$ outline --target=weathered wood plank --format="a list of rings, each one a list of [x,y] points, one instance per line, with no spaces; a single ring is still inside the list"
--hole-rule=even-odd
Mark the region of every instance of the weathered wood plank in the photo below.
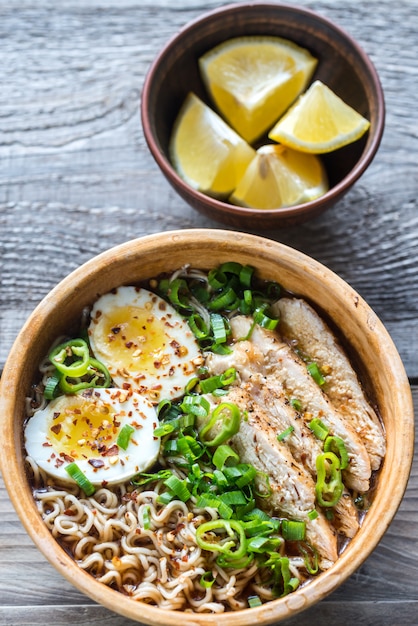
[[[0,8],[0,371],[16,334],[32,310],[45,294],[75,267],[113,245],[145,234],[181,228],[221,225],[197,214],[177,197],[156,166],[147,149],[140,125],[139,106],[144,75],[159,49],[180,27],[206,10],[224,4],[219,0],[117,0],[78,0],[65,4],[50,0],[2,0]],[[369,170],[337,206],[305,225],[262,234],[302,250],[334,270],[360,292],[384,322],[400,352],[413,386],[414,402],[418,408],[418,210],[418,122],[413,112],[416,108],[418,25],[417,0],[402,0],[394,5],[387,0],[299,0],[298,4],[313,9],[334,20],[356,38],[376,65],[385,93],[387,112],[385,133],[378,153]],[[418,461],[416,457],[403,503],[383,540],[362,567],[331,597],[284,625],[321,626],[325,624],[409,625],[417,623],[418,597],[417,579],[418,547]],[[127,626],[135,624],[98,606],[65,581],[39,553],[17,519],[0,478],[0,626],[68,624]]]
[[[414,601],[397,604],[386,602],[366,602],[324,602],[291,619],[280,622],[281,626],[322,626],[327,623],[336,626],[349,626],[353,624],[360,626],[380,626],[386,622],[398,626],[410,626],[416,623],[416,617],[418,610],[418,602]],[[31,607],[12,607],[0,608],[0,626],[14,626],[18,624],[28,626],[44,626],[49,623],[53,614],[53,626],[66,626],[70,624],[74,626],[133,626],[139,623],[114,614],[99,605],[81,605],[60,607],[51,606]]]

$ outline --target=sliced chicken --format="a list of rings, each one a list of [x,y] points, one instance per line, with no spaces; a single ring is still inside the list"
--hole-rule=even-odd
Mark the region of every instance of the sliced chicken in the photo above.
[[[280,332],[282,336],[296,343],[296,347],[315,361],[323,372],[326,383],[322,388],[333,404],[343,415],[360,436],[369,454],[372,469],[377,470],[380,466],[386,450],[385,438],[382,426],[377,415],[366,399],[357,376],[346,355],[338,343],[334,334],[312,307],[303,300],[295,298],[282,298],[272,308],[280,314]]]
[[[276,379],[274,375],[264,375],[259,372],[265,370],[259,351],[255,346],[249,349],[247,341],[238,341],[232,347],[232,352],[227,355],[208,355],[206,364],[212,374],[220,374],[228,367],[234,367],[238,372],[241,387],[247,391],[253,405],[261,406],[268,415],[275,430],[275,436],[285,431],[291,426],[291,432],[286,436],[284,441],[295,460],[308,470],[313,479],[316,480],[316,457],[323,452],[321,445],[300,414],[290,405],[289,400],[281,385]],[[335,508],[336,528],[342,533],[351,539],[359,529],[358,512],[350,496],[345,492],[344,500],[340,499]]]
[[[334,435],[339,437],[343,440],[349,456],[349,466],[344,472],[344,482],[346,486],[360,492],[368,491],[371,472],[370,460],[366,449],[360,438],[354,430],[334,407],[308,372],[306,366],[286,343],[274,332],[255,326],[248,343],[252,344],[251,354],[256,355],[256,359],[260,359],[260,354],[264,355],[264,359],[261,369],[264,375],[273,377],[281,386],[285,394],[289,397],[295,397],[301,401],[303,408],[301,415],[307,424],[314,418],[319,418],[330,431]],[[243,349],[250,350],[244,346],[248,341],[240,341],[247,336],[251,326],[251,318],[244,316],[238,316],[231,319],[231,327],[233,337],[239,350]],[[251,365],[252,360],[248,359],[248,368],[241,367],[240,371],[242,380],[247,380],[252,376]],[[214,358],[220,355],[215,355],[207,360],[207,365],[215,370],[220,368],[219,359]],[[231,354],[228,360],[232,364]]]
[[[269,375],[265,377],[255,374],[246,385],[250,394],[268,413],[277,429],[278,434],[282,433],[291,426],[292,431],[285,437],[285,441],[295,459],[307,469],[315,481],[316,479],[316,457],[323,452],[322,446],[311,430],[302,418],[300,413],[291,406],[281,387],[277,382],[274,375]],[[350,538],[354,537],[359,528],[358,512],[349,493],[347,490],[334,508],[336,520],[335,524],[339,532]]]
[[[230,389],[226,400],[235,404],[249,417],[242,419],[238,433],[232,437],[229,443],[238,454],[242,462],[251,464],[260,472],[269,476],[269,491],[265,480],[261,477],[257,479],[257,487],[266,497],[260,499],[260,506],[271,513],[288,517],[292,519],[305,521],[307,539],[317,550],[321,557],[321,569],[327,569],[338,557],[336,534],[321,513],[314,521],[307,515],[315,509],[315,482],[303,466],[296,462],[286,445],[277,440],[277,430],[266,413],[251,398],[246,390],[235,386]],[[212,404],[218,404],[225,399],[208,396]],[[214,435],[220,427],[215,424],[212,430]],[[204,419],[199,418],[199,427],[203,427]]]

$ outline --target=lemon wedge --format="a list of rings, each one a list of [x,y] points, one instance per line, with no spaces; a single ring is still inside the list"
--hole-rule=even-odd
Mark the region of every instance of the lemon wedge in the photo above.
[[[169,145],[169,152],[171,160],[178,174],[192,187],[204,193],[217,197],[228,196],[236,186],[255,154],[254,150],[209,107],[193,93],[189,93],[178,115],[174,125]]]
[[[222,43],[199,58],[200,71],[207,89],[220,113],[233,128],[249,143],[257,139],[272,126],[306,87],[317,65],[317,60],[308,51],[285,39],[267,36],[249,36],[234,38]]]
[[[299,204],[313,200],[322,195],[328,190],[328,182],[324,168],[319,158],[314,155],[299,152],[281,145],[265,145],[258,150],[237,187],[229,199],[233,204],[250,208],[265,209],[274,209]]]
[[[309,88],[294,104],[269,133],[269,138],[293,148],[304,152],[316,154],[330,152],[358,140],[370,127],[369,121],[348,105],[328,87],[320,81],[316,80]]]

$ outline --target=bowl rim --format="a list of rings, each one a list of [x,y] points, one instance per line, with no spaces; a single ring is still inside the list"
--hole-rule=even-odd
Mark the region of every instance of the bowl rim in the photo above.
[[[347,307],[358,315],[364,328],[375,336],[375,348],[378,340],[381,351],[382,367],[388,367],[396,406],[403,418],[396,435],[402,454],[396,474],[396,483],[392,477],[393,490],[375,504],[379,511],[379,524],[386,530],[400,505],[407,483],[413,458],[414,434],[414,417],[411,391],[401,359],[393,342],[384,326],[364,300],[341,278],[325,266],[301,252],[283,244],[260,236],[227,230],[202,228],[170,231],[148,235],[117,245],[92,258],[72,272],[53,288],[38,305],[29,317],[16,339],[6,363],[0,385],[0,410],[2,417],[3,453],[0,457],[0,467],[11,500],[23,525],[35,544],[60,574],[82,592],[109,609],[134,620],[155,626],[178,626],[178,620],[182,619],[185,626],[218,626],[225,621],[231,626],[248,626],[256,620],[265,625],[280,621],[313,605],[335,589],[358,568],[376,546],[384,533],[378,534],[366,515],[364,524],[349,546],[356,546],[356,558],[352,559],[351,548],[343,552],[330,570],[288,596],[271,601],[259,607],[220,614],[197,614],[163,609],[138,602],[127,602],[125,596],[94,579],[91,575],[80,569],[76,562],[60,547],[38,515],[34,503],[28,519],[27,497],[30,493],[27,479],[15,483],[21,469],[17,451],[21,446],[12,432],[16,409],[15,389],[18,385],[19,373],[25,365],[25,355],[42,331],[49,316],[54,313],[61,295],[90,284],[97,272],[105,272],[110,262],[120,267],[125,261],[140,258],[145,249],[155,251],[163,247],[186,247],[192,243],[201,245],[202,237],[210,248],[228,241],[228,248],[236,256],[243,247],[248,255],[255,245],[262,258],[269,259],[274,256],[274,264],[298,263],[298,272],[306,273],[310,278],[332,281],[332,290],[341,298],[347,298]],[[386,462],[381,471],[386,478],[390,470]],[[364,555],[358,552],[362,546],[366,546]]]
[[[359,179],[375,157],[384,132],[386,112],[383,88],[377,71],[371,59],[360,44],[346,31],[332,20],[309,8],[275,2],[265,1],[261,2],[245,2],[237,4],[228,4],[208,11],[190,21],[183,26],[163,45],[150,65],[143,84],[140,106],[141,121],[145,138],[151,154],[167,179],[181,189],[190,197],[194,207],[202,203],[211,205],[217,212],[232,217],[252,218],[257,209],[237,206],[207,195],[194,188],[181,178],[161,149],[152,131],[151,115],[148,106],[153,80],[157,69],[164,58],[170,56],[171,52],[184,35],[188,35],[197,27],[225,13],[237,13],[241,11],[257,11],[267,7],[281,9],[292,12],[296,15],[303,15],[322,23],[345,39],[355,51],[369,74],[376,100],[378,113],[371,141],[366,145],[357,163],[340,181],[320,197],[312,201],[292,206],[273,209],[264,209],[258,213],[260,220],[268,222],[271,218],[280,217],[284,220],[310,213],[316,214],[324,204],[333,204],[352,185]]]

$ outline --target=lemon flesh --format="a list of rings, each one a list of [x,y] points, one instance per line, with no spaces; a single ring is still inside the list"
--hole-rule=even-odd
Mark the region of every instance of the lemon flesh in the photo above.
[[[267,145],[258,149],[256,154],[234,192],[229,199],[231,203],[249,208],[264,209],[275,209],[304,203],[316,199],[328,191],[328,183],[326,173],[320,159],[314,155],[302,153],[285,147],[281,145]]]
[[[231,126],[249,143],[255,141],[273,125],[306,87],[317,65],[317,60],[308,51],[285,39],[265,36],[250,36],[230,39],[204,54],[199,60],[200,71],[208,92],[219,111]]]
[[[209,107],[194,94],[189,93],[177,117],[170,140],[169,149],[170,158],[178,174],[192,187],[204,193],[217,197],[228,196],[236,186],[255,154],[254,150]]]
[[[319,154],[333,151],[357,140],[370,128],[370,122],[342,100],[328,87],[320,81],[315,81],[304,94],[303,93],[285,115],[281,118],[270,132],[269,138],[300,151]]]

